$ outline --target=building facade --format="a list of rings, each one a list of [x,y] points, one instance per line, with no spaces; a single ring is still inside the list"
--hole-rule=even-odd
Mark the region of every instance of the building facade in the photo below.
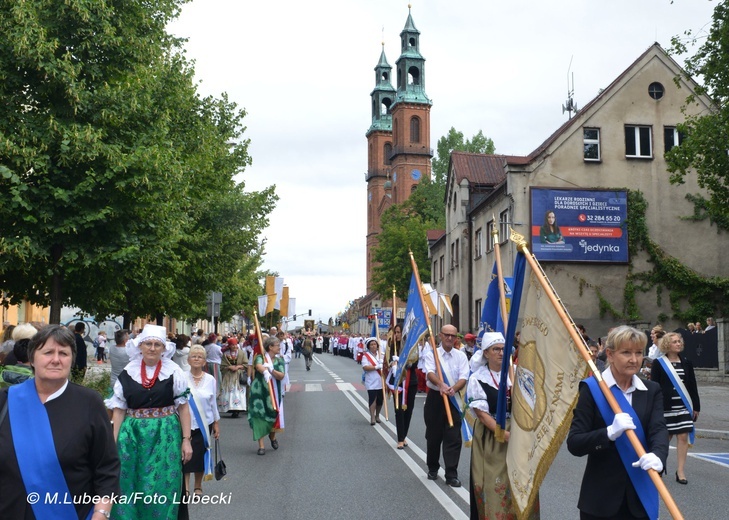
[[[441,292],[449,293],[454,303],[453,323],[462,331],[478,330],[482,305],[494,262],[492,231],[498,229],[504,273],[510,277],[517,250],[507,239],[510,227],[526,237],[533,251],[533,230],[545,215],[531,215],[534,188],[561,190],[627,190],[640,193],[646,205],[644,221],[652,242],[670,259],[675,259],[702,277],[726,276],[722,254],[729,245],[729,239],[706,220],[700,221],[684,218],[694,214],[693,204],[685,196],[704,192],[690,175],[682,185],[671,185],[664,153],[681,141],[675,126],[685,118],[682,108],[689,93],[695,92],[696,83],[686,78],[681,68],[658,44],[654,44],[603,91],[527,156],[477,156],[453,153],[449,168],[446,200],[447,222],[446,235],[430,249],[433,270],[432,281]],[[661,321],[670,330],[683,325],[673,318],[675,302],[657,285],[644,284],[631,294],[638,314],[627,318],[625,303],[630,288],[628,281],[652,268],[652,258],[644,249],[639,249],[626,263],[599,263],[543,261],[542,266],[575,322],[583,324],[592,338],[605,335],[611,326],[627,321],[646,328]],[[698,95],[697,103],[686,110],[699,113],[711,110],[711,101]],[[623,222],[618,232],[628,232]],[[678,77],[680,88],[673,82]]]

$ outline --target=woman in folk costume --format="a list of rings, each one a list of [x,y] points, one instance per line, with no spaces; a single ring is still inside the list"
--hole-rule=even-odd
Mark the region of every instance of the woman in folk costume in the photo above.
[[[105,402],[108,408],[113,409],[114,433],[121,462],[120,482],[122,494],[127,495],[142,491],[146,496],[166,497],[151,504],[141,500],[114,504],[111,518],[140,520],[158,518],[173,519],[178,517],[178,509],[182,487],[182,467],[192,456],[188,379],[180,367],[171,360],[175,347],[174,343],[167,343],[166,330],[161,326],[147,324],[140,335],[129,346],[130,361],[119,376],[113,390],[113,395]]]
[[[694,436],[694,423],[698,418],[700,410],[700,402],[696,380],[692,363],[682,354],[684,347],[684,341],[680,334],[672,332],[667,334],[660,340],[659,348],[662,355],[652,362],[651,379],[661,385],[663,397],[664,414],[669,435],[669,443],[674,434],[677,438],[677,468],[675,476],[677,482],[684,485],[688,483],[684,470],[689,444],[693,444]]]
[[[578,502],[581,520],[604,519],[623,520],[648,518],[657,519],[659,511],[658,491],[648,475],[647,470],[662,471],[668,454],[668,434],[663,413],[663,399],[660,384],[642,380],[637,376],[642,364],[646,336],[642,331],[624,325],[612,329],[606,340],[608,367],[600,376],[613,394],[622,412],[615,415],[593,376],[580,383],[579,395],[567,440],[568,451],[576,456],[588,456]],[[625,434],[626,430],[633,430],[646,451],[640,458]]]
[[[255,350],[253,363],[254,377],[250,386],[250,407],[248,413],[248,419],[253,432],[253,437],[258,443],[258,455],[265,455],[264,438],[268,434],[273,449],[277,450],[279,446],[276,433],[284,430],[284,412],[282,394],[282,383],[285,373],[285,362],[283,358],[278,356],[280,349],[280,340],[276,337],[269,337],[264,340],[265,355],[260,353],[260,348]],[[277,410],[272,402],[269,382],[271,381]]]
[[[366,340],[366,350],[363,354],[361,362],[364,373],[363,375],[365,388],[367,389],[370,415],[370,424],[374,425],[381,422],[379,416],[384,400],[382,379],[383,357],[380,351],[379,339],[373,337]]]
[[[247,382],[248,358],[246,352],[239,347],[237,338],[232,337],[227,340],[227,344],[223,349],[223,354],[221,358],[221,386],[218,399],[218,407],[220,413],[232,412],[232,418],[238,418],[239,412],[247,410],[246,386]]]
[[[395,389],[394,376],[398,366],[398,357],[401,350],[401,325],[396,325],[391,339],[388,343],[390,359],[390,370],[387,381],[388,387],[392,391],[395,404],[395,412],[397,439],[397,449],[403,449],[408,446],[407,437],[419,384],[417,366],[419,359],[419,350],[416,346],[412,348],[403,371],[399,387]]]
[[[191,394],[189,402],[191,414],[191,442],[193,453],[192,458],[183,466],[185,488],[185,492],[189,493],[189,475],[194,472],[194,494],[202,495],[202,481],[205,474],[212,478],[213,463],[212,458],[212,438],[219,439],[219,421],[220,417],[216,400],[217,390],[214,378],[202,370],[206,362],[206,351],[201,345],[194,345],[190,350],[188,359],[190,371],[186,373]],[[207,427],[200,427],[201,423]]]
[[[507,377],[507,419],[503,443],[497,440],[495,434],[497,423],[495,419],[505,340],[501,333],[485,332],[482,338],[481,347],[471,358],[471,367],[472,373],[469,378],[467,390],[469,408],[476,415],[471,450],[470,503],[472,520],[493,519],[516,520],[518,511],[513,503],[507,471],[506,458],[509,436],[510,390],[513,382]],[[528,518],[533,519],[540,518],[538,499]]]

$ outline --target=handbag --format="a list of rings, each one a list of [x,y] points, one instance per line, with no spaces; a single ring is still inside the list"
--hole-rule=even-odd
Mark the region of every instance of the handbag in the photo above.
[[[225,463],[222,459],[219,443],[219,439],[215,439],[215,460],[214,475],[216,480],[221,480],[227,473],[227,468]]]

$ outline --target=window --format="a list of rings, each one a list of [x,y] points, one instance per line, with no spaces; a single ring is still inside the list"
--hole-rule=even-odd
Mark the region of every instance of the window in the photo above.
[[[487,237],[486,252],[490,252],[494,249],[493,244],[493,233],[495,224],[496,223],[492,220],[488,222],[487,227]]]
[[[444,255],[441,255],[440,257],[439,270],[439,280],[443,280],[444,278],[444,263],[445,265],[444,259]]]
[[[480,327],[482,312],[482,299],[477,299],[475,302],[475,325],[474,330],[478,330]]]
[[[420,119],[416,117],[412,117],[410,121],[410,143],[416,143],[420,142]]]
[[[626,157],[643,158],[652,158],[652,150],[651,127],[647,126],[636,126],[626,125],[625,129]]]
[[[438,272],[437,270],[438,264],[438,260],[435,260],[433,264],[432,275],[432,283],[435,284],[437,279]]]
[[[655,100],[659,100],[663,97],[664,93],[664,88],[662,84],[658,82],[654,82],[649,85],[648,91],[651,98]]]
[[[598,162],[601,160],[600,151],[600,130],[596,128],[583,128],[583,155],[585,161],[594,162]]]
[[[500,225],[499,234],[499,239],[500,243],[504,243],[508,241],[509,235],[509,210],[507,209],[500,213],[499,221]]]
[[[476,260],[481,257],[483,253],[483,236],[482,229],[480,228],[476,230],[474,243],[475,255]]]
[[[666,152],[670,151],[674,147],[680,145],[684,139],[684,134],[678,131],[677,127],[664,127],[664,151]]]
[[[384,164],[386,165],[390,165],[391,163],[390,157],[392,153],[392,145],[390,142],[386,142],[384,146]]]
[[[459,251],[459,239],[455,239],[457,240],[451,244],[451,269],[458,267],[459,263],[458,261]]]

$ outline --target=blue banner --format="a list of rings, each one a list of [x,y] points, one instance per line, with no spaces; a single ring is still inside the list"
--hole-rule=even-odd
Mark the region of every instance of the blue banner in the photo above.
[[[628,263],[627,208],[627,191],[531,188],[531,232],[532,252],[539,261],[555,261],[609,263]]]
[[[428,319],[424,311],[421,296],[420,289],[417,285],[415,274],[413,273],[409,289],[404,322],[402,328],[402,350],[399,357],[398,366],[395,375],[395,381],[399,383],[407,360],[411,349],[416,345],[418,340],[428,329]],[[432,344],[435,338],[431,338]]]
[[[500,309],[498,280],[496,263],[495,262],[492,271],[491,280],[488,286],[482,309],[480,328],[478,336],[479,342],[476,346],[480,348],[480,340],[485,332],[500,332],[504,333],[504,325]],[[514,280],[510,277],[504,277],[504,287],[507,310],[507,314],[511,306],[511,301],[513,293],[513,286]]]
[[[523,290],[524,281],[526,266],[526,258],[522,252],[518,252],[515,262],[513,273],[513,298],[511,304],[511,311],[509,314],[507,332],[505,336],[505,341],[499,390],[497,401],[497,410],[495,419],[498,426],[505,430],[507,407],[507,379],[509,372],[510,360],[512,352]]]

